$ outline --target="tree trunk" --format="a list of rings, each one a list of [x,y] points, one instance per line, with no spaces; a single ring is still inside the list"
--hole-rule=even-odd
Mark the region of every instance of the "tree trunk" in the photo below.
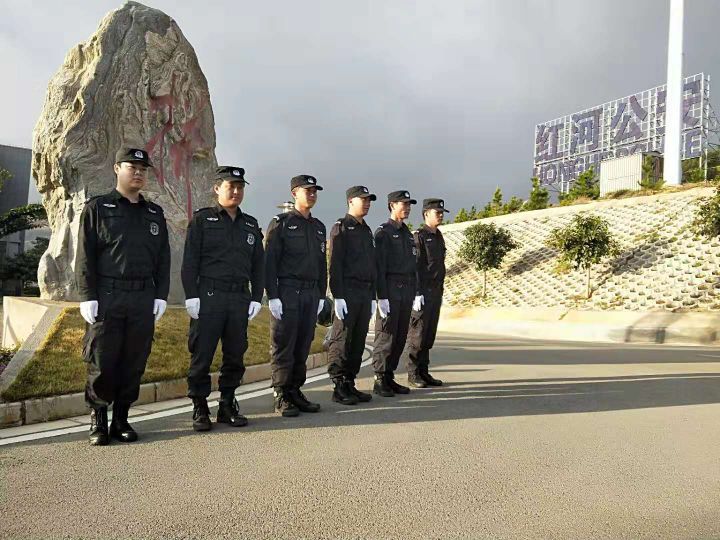
[[[588,266],[587,271],[587,298],[589,299],[591,296],[591,268],[592,267]]]

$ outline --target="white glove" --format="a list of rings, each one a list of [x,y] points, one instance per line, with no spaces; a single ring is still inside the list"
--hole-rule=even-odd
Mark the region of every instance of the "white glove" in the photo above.
[[[379,299],[378,302],[378,308],[380,315],[383,319],[387,317],[390,311],[389,299]]]
[[[323,308],[324,304],[324,299],[320,299],[318,305],[317,311],[317,315],[319,315]]]
[[[95,323],[98,311],[98,300],[87,301],[81,302],[79,307],[82,318],[89,324]]]
[[[201,299],[197,298],[186,299],[185,303],[186,309],[189,315],[193,319],[199,319],[200,300]]]
[[[269,299],[269,308],[273,317],[278,320],[281,320],[283,312],[282,303],[279,298]]]
[[[334,307],[335,313],[338,319],[343,320],[348,311],[346,301],[343,299],[335,299],[334,303]]]
[[[249,305],[248,314],[248,319],[251,320],[259,313],[261,309],[261,305],[260,303],[255,301],[251,301]]]
[[[376,300],[372,300],[371,305],[371,318],[375,315],[377,307],[377,302]]]
[[[424,304],[424,297],[423,295],[419,295],[415,297],[413,304],[413,310],[416,311],[422,311],[422,307]]]
[[[167,307],[167,301],[160,299],[155,299],[154,302],[153,313],[155,316],[155,322],[157,322],[161,319],[165,312]]]

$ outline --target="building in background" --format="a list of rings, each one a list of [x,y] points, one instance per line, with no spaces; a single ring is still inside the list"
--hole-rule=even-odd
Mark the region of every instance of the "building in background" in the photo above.
[[[31,161],[32,153],[31,149],[4,145],[0,145],[0,167],[10,172],[12,178],[6,181],[0,191],[0,214],[3,214],[14,208],[29,204],[41,202],[41,197],[31,176]],[[9,257],[13,257],[31,247],[35,239],[39,237],[50,238],[50,228],[43,228],[11,234],[0,239],[0,264]],[[21,285],[14,281],[0,281],[0,295],[12,294],[17,295],[21,293]]]

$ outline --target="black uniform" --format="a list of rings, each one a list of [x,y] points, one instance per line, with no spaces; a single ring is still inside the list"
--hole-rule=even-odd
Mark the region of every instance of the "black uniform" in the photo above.
[[[405,346],[410,318],[417,285],[416,270],[416,249],[412,234],[406,225],[390,219],[376,230],[375,237],[377,265],[377,299],[389,299],[390,311],[386,318],[376,317],[373,359],[373,367],[377,375],[392,378],[397,368],[399,360]]]
[[[333,380],[343,378],[351,381],[355,379],[359,371],[371,316],[371,304],[376,292],[376,266],[374,240],[372,230],[363,220],[362,224],[349,214],[336,222],[331,231],[329,240],[330,260],[330,289],[334,299],[344,299],[347,305],[347,312],[344,319],[334,318],[328,356],[329,360],[328,372]]]
[[[264,262],[263,235],[255,218],[238,210],[234,221],[220,205],[197,210],[188,226],[181,274],[186,299],[200,298],[199,318],[190,320],[188,348],[191,354],[190,368],[188,374],[188,397],[207,397],[211,390],[210,368],[219,340],[222,340],[223,361],[220,369],[219,388],[221,392],[233,392],[239,385],[245,371],[243,357],[248,347],[247,333],[249,302],[261,302],[264,285]]]
[[[326,245],[326,229],[322,222],[311,216],[307,219],[295,209],[287,213],[276,215],[268,226],[266,240],[266,288],[268,299],[281,299],[283,312],[281,320],[271,317],[271,330],[272,344],[271,353],[272,383],[275,388],[287,390],[298,389],[306,382],[306,362],[314,336],[319,300],[325,297],[327,286]]]
[[[127,406],[138,398],[140,381],[145,369],[154,334],[154,299],[166,300],[169,292],[170,252],[167,227],[162,208],[140,196],[140,202],[133,204],[114,189],[111,193],[88,200],[81,215],[76,264],[76,271],[80,301],[98,300],[98,311],[95,324],[87,325],[83,346],[83,354],[88,366],[88,378],[86,388],[86,400],[92,408],[104,407],[113,402]]]
[[[446,274],[445,261],[446,248],[442,234],[440,230],[432,231],[424,224],[414,235],[417,252],[417,261],[419,284],[419,294],[424,295],[424,304],[421,311],[412,311],[408,340],[408,356],[407,369],[410,377],[422,377],[428,373],[429,359],[429,352],[435,341],[442,300],[444,279]]]

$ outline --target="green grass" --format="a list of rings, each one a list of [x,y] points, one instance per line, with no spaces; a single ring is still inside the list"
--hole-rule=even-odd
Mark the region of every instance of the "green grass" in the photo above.
[[[32,398],[80,392],[85,389],[86,365],[81,356],[82,344],[85,326],[77,308],[66,308],[55,322],[45,340],[32,359],[19,374],[11,386],[1,395],[5,401],[15,401]],[[190,358],[187,348],[189,317],[183,308],[169,308],[156,329],[152,350],[142,382],[152,382],[182,378],[186,377]],[[270,314],[266,307],[250,324],[248,330],[249,347],[244,357],[245,366],[270,362]],[[326,328],[317,326],[310,353],[322,352],[322,343]],[[218,371],[221,360],[221,345],[219,345],[210,371]]]

